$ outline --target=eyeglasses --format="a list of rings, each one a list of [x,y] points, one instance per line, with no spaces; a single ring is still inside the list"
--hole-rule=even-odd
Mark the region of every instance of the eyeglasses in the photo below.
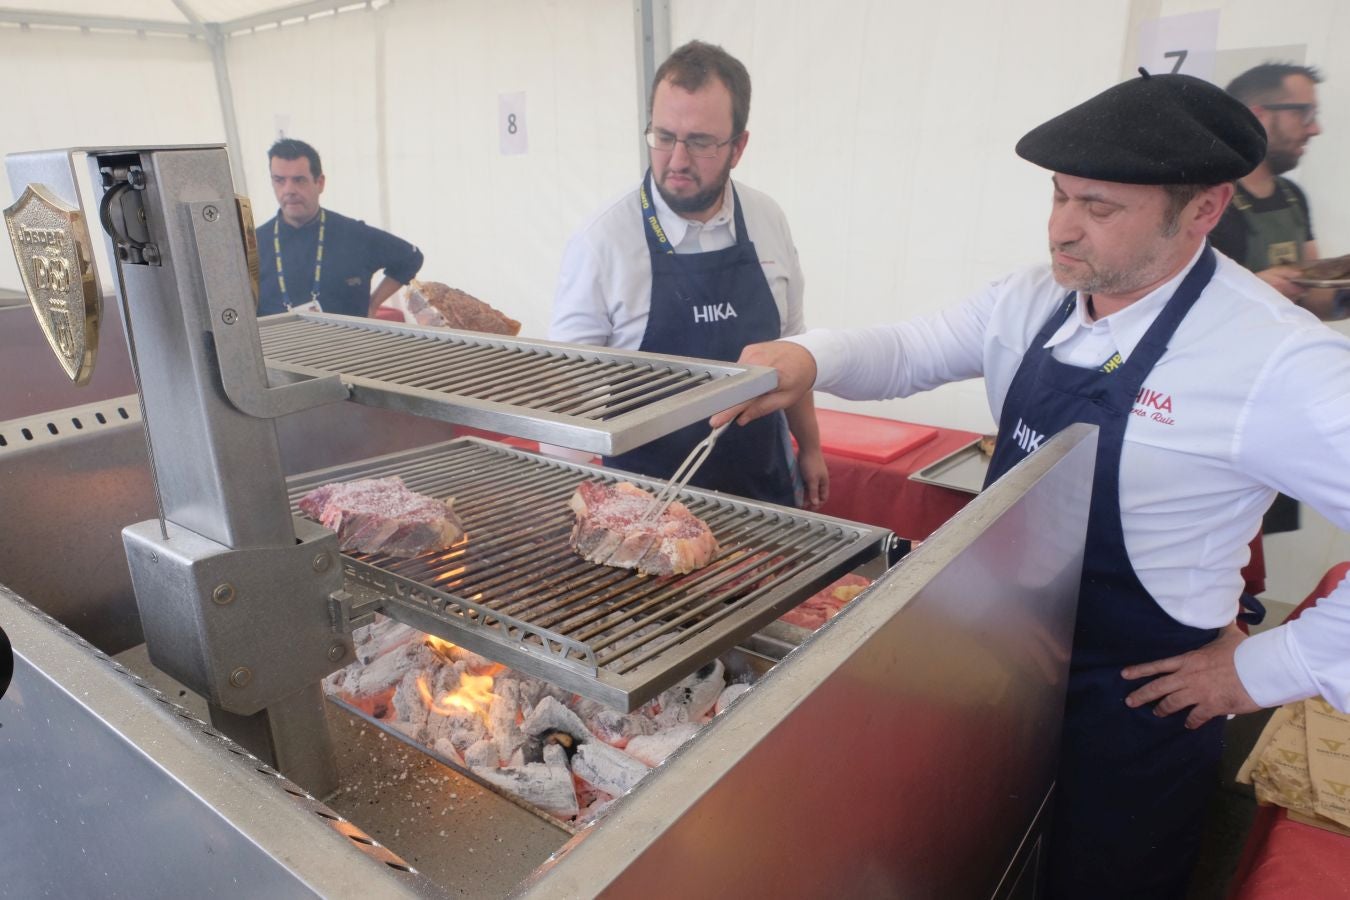
[[[710,137],[702,136],[694,136],[680,140],[669,132],[654,130],[649,127],[645,132],[646,142],[651,149],[666,152],[673,152],[677,143],[683,143],[689,155],[694,157],[705,158],[715,157],[722,147],[735,141],[739,134],[720,142]]]
[[[1301,122],[1305,127],[1317,121],[1318,111],[1317,105],[1312,103],[1290,103],[1275,103],[1261,104],[1263,108],[1274,111],[1294,111],[1300,113]]]

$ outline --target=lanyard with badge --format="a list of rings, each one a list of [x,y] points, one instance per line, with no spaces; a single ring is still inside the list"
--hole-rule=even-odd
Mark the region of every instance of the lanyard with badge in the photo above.
[[[319,301],[326,221],[326,212],[321,209],[319,215],[319,224],[314,275],[310,301],[293,308],[301,311],[323,311]],[[279,235],[280,215],[274,221],[273,235],[276,273],[283,305],[288,310],[292,309],[287,290],[283,266]]]
[[[1124,361],[1120,351],[1115,351],[1112,356],[1098,367],[1098,371],[1104,374],[1112,374],[1123,365]],[[1074,292],[1070,292],[1066,297],[1064,309],[1062,314],[1065,320],[1071,315],[1076,306]]]
[[[647,183],[651,176],[650,170],[639,185],[639,198],[644,220],[644,228],[665,255],[678,256],[658,218],[656,210],[647,191]],[[688,289],[709,301],[713,300],[705,288],[691,279],[682,268],[677,267],[677,271]]]

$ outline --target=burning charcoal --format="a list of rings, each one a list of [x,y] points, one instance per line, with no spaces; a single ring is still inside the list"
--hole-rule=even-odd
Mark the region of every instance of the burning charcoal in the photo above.
[[[353,632],[353,639],[356,650],[356,655],[360,662],[368,664],[376,658],[420,636],[420,632],[395,620],[381,617],[376,621]]]
[[[698,731],[700,726],[694,723],[684,723],[651,735],[636,736],[630,740],[624,752],[650,767],[657,767],[672,753],[688,740]]]
[[[460,754],[473,744],[487,736],[486,725],[477,713],[463,710],[455,710],[446,715],[441,715],[439,708],[428,716],[428,734],[431,741],[444,740],[451,743]]]
[[[388,713],[388,706],[395,688],[409,671],[418,671],[435,666],[438,660],[428,646],[420,642],[410,642],[394,651],[386,653],[364,666],[355,662],[337,690],[345,700],[368,714],[383,719]]]
[[[472,771],[481,778],[532,804],[560,817],[570,818],[576,815],[579,810],[572,776],[567,770],[549,766],[542,763],[537,763],[524,766],[503,768],[473,766]]]
[[[552,747],[562,752],[562,764],[566,766],[582,742],[575,736],[567,731],[549,729],[536,736],[529,736],[521,749],[524,761],[529,762],[547,762],[550,756],[557,756],[549,752]]]
[[[394,692],[392,700],[393,719],[411,735],[426,727],[429,711],[418,684],[419,679],[424,679],[426,675],[417,671],[410,671],[403,678]]]
[[[551,767],[560,767],[568,771],[569,767],[570,754],[567,749],[562,745],[557,743],[549,742],[544,745],[543,750],[543,762]]]
[[[613,796],[620,796],[635,786],[648,771],[648,766],[622,751],[600,742],[593,741],[580,745],[572,761],[572,770],[575,775],[599,789]]]
[[[661,710],[657,717],[658,723],[665,727],[677,724],[700,721],[711,712],[725,686],[725,668],[720,659],[716,659],[659,696]]]
[[[465,762],[458,748],[453,745],[447,738],[439,738],[434,741],[433,748],[434,752],[443,758],[459,766],[464,766]]]
[[[519,768],[526,766],[526,761],[524,751],[524,746],[517,748],[512,754],[505,767],[506,768]],[[536,761],[542,763],[542,757]]]
[[[508,760],[516,749],[524,743],[524,737],[516,721],[519,705],[519,687],[517,683],[502,679],[494,687],[494,697],[489,708],[488,719],[489,729],[497,745],[499,758]]]
[[[578,715],[553,697],[549,696],[542,699],[520,726],[525,734],[537,737],[548,731],[566,732],[581,743],[594,739]]]
[[[590,707],[583,720],[588,728],[599,740],[616,747],[623,748],[633,736],[643,734],[650,734],[656,730],[656,723],[650,718],[642,715],[622,713],[597,703]]]
[[[750,689],[751,685],[747,683],[736,683],[728,686],[723,691],[716,702],[715,709],[715,714],[719,715],[733,702],[739,697]]]
[[[495,767],[499,765],[500,758],[496,742],[487,738],[485,738],[467,748],[463,755],[466,764],[472,768]]]

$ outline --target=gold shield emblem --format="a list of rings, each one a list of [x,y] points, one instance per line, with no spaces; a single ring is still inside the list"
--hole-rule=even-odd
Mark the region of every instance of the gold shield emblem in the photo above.
[[[80,210],[66,204],[42,185],[30,183],[16,203],[4,211],[4,217],[26,291],[39,323],[64,370],[77,385],[86,384],[92,373],[97,347],[102,302],[97,290],[90,238]]]

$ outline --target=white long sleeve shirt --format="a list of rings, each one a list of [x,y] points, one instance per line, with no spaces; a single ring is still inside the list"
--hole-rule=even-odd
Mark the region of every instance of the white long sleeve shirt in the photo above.
[[[1191,627],[1220,627],[1233,621],[1251,540],[1277,490],[1309,504],[1341,528],[1350,530],[1350,341],[1289,302],[1235,262],[1219,254],[1216,272],[1143,385],[1127,425],[1121,461],[1121,511],[1127,553],[1141,582],[1167,613]],[[817,388],[850,399],[884,399],[908,395],[956,380],[984,376],[991,410],[996,420],[1025,350],[1066,293],[1044,264],[1013,274],[939,314],[900,324],[845,331],[812,331],[794,340],[811,351],[818,364]],[[1237,673],[1251,697],[1265,707],[1320,694],[1340,710],[1350,711],[1350,582],[1349,578],[1298,620],[1247,639],[1236,652]],[[1076,312],[1047,342],[1056,360],[1093,368],[1117,351],[1127,359],[1190,267],[1171,281],[1112,316],[1093,322],[1080,295]]]
[[[635,186],[603,207],[570,240],[564,252],[549,334],[550,340],[627,349],[640,349],[650,307],[652,277],[649,252]],[[764,194],[739,182],[735,184],[747,228],[776,303],[784,336],[799,334],[805,329],[802,298],[804,286],[798,255],[784,214],[776,202]],[[652,192],[659,223],[678,254],[722,250],[735,244],[733,183],[729,179],[720,210],[706,223],[683,218],[669,208],[657,190]]]

